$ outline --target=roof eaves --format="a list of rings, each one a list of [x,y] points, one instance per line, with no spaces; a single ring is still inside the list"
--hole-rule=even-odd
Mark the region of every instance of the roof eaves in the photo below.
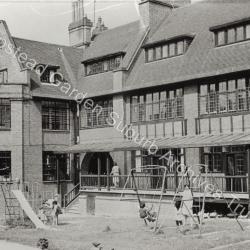
[[[246,17],[248,18],[239,19],[241,20],[236,20],[231,22],[218,25],[212,27],[211,26],[209,30],[211,31],[215,31],[229,27],[237,25],[246,23],[250,23],[250,17]]]
[[[190,34],[185,34],[172,37],[165,39],[164,39],[157,41],[149,43],[146,43],[146,44],[141,47],[143,48],[147,48],[159,45],[170,42],[171,41],[172,41],[188,38],[188,39],[192,39],[196,36],[195,35],[194,33],[188,33]]]
[[[95,57],[88,59],[82,61],[82,63],[88,63],[98,61],[104,59],[110,58],[115,56],[124,55],[126,54],[126,51],[118,51],[118,52],[110,54],[103,55],[99,57]]]

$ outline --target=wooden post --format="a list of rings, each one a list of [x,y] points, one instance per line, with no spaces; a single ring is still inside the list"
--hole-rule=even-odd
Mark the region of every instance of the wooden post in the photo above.
[[[107,190],[110,191],[110,163],[109,158],[107,155],[106,164],[107,178]]]
[[[60,192],[60,176],[59,165],[59,161],[58,157],[60,156],[56,155],[56,163],[57,177],[57,193],[59,196]]]
[[[176,192],[178,188],[178,177],[177,166],[175,163],[174,172],[174,177],[175,191]]]
[[[101,173],[101,160],[99,155],[97,159],[98,169],[98,190],[101,191],[101,181],[100,177]]]
[[[248,196],[249,194],[248,200],[249,198],[248,203],[248,218],[250,218],[250,149],[247,149],[247,160],[248,176],[248,181],[247,179],[248,183]]]

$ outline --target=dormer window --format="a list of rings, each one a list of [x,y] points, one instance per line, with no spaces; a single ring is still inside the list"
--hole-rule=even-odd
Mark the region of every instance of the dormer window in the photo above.
[[[84,62],[85,68],[85,73],[87,76],[106,72],[115,70],[116,69],[120,67],[121,62],[122,58],[122,55],[118,55],[114,56],[110,56],[110,57],[97,60],[86,61]]]
[[[150,62],[181,55],[183,55],[187,50],[192,41],[193,37],[186,36],[184,37],[178,37],[163,41],[154,44],[146,45],[145,48],[146,58],[146,62]]]
[[[0,84],[3,83],[7,83],[8,82],[8,78],[7,69],[3,69],[5,70],[0,70]]]
[[[39,65],[37,68],[37,69],[40,73],[40,79],[41,83],[48,84],[56,84],[57,82],[57,78],[59,75],[60,74],[56,74],[59,68],[58,66]]]
[[[244,41],[249,40],[250,40],[250,20],[244,20],[246,21],[241,21],[228,24],[225,24],[218,26],[210,28],[211,31],[214,32],[215,40],[215,46],[217,46],[217,47]]]

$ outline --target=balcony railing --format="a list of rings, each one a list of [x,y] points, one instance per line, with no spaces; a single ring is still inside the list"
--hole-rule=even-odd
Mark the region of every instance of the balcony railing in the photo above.
[[[211,176],[206,177],[194,176],[188,179],[188,177],[177,176],[171,175],[167,175],[165,181],[165,190],[168,191],[183,191],[184,185],[189,183],[194,192],[203,192],[206,188],[206,192],[215,193],[247,193],[248,189],[248,176],[221,176],[223,177]],[[81,175],[81,189],[99,189],[97,190],[105,189],[109,190],[113,183],[113,176],[101,175]],[[162,176],[158,175],[152,175],[140,173],[136,173],[134,177],[135,177],[136,188],[139,190],[150,191],[156,191],[161,189],[163,180]],[[117,189],[124,189],[131,190],[135,189],[134,183],[129,175],[119,175],[119,184]]]

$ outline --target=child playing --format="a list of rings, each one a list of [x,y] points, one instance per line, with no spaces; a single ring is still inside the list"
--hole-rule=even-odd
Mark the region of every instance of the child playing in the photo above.
[[[141,218],[148,221],[149,222],[155,222],[157,214],[155,212],[151,212],[152,208],[151,209],[147,208],[145,202],[140,202],[140,207],[139,212],[140,218]]]
[[[177,230],[180,231],[181,231],[180,228],[182,227],[183,223],[183,219],[181,205],[181,200],[177,200],[178,201],[175,201],[176,217],[176,222]]]
[[[39,209],[39,218],[45,225],[47,223],[48,219],[45,213],[45,210],[43,206],[40,208]]]
[[[59,215],[61,210],[57,202],[57,201],[54,200],[52,204],[52,211],[53,225],[58,225],[58,215]]]

